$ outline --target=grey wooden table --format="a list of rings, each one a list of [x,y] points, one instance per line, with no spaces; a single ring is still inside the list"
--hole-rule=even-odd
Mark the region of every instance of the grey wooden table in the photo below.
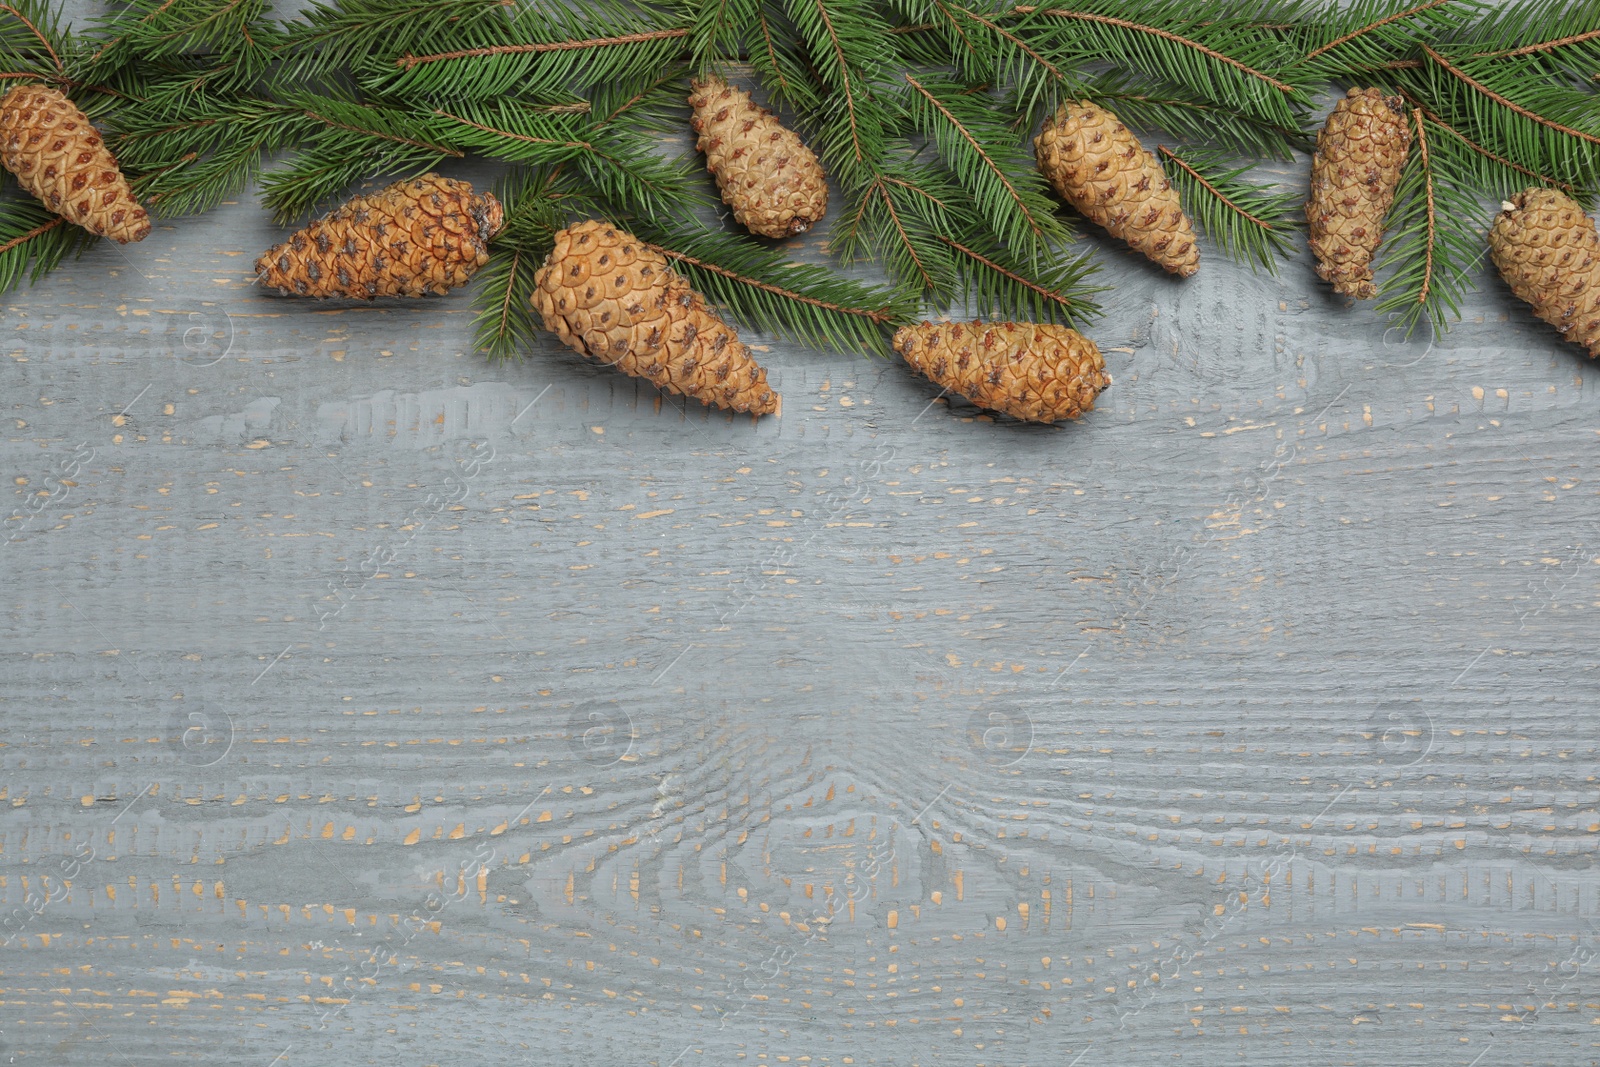
[[[1600,879],[1598,872],[1600,501],[1588,476],[1600,426],[1590,363],[1515,305],[1489,275],[1448,336],[1405,338],[1317,286],[1303,257],[1272,280],[1210,257],[1198,278],[1177,284],[1106,244],[1109,312],[1097,329],[1116,383],[1078,425],[1028,428],[950,405],[902,366],[771,343],[758,348],[786,402],[781,419],[715,415],[580,361],[547,337],[520,365],[492,366],[471,350],[468,300],[323,307],[268,297],[249,283],[253,257],[280,237],[252,196],[201,220],[161,224],[143,245],[99,249],[4,302],[0,678],[0,901],[0,1062],[23,1064],[1039,1064],[1590,1064],[1600,1060]]]

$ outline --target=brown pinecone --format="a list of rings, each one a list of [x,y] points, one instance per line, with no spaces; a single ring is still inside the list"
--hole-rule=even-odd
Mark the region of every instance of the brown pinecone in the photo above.
[[[22,83],[0,97],[0,162],[16,176],[20,185],[54,211],[92,233],[123,243],[140,241],[152,230],[148,214],[135,198],[116,161],[92,123],[62,92],[43,86]]]
[[[628,375],[647,379],[662,390],[735,411],[768,414],[779,410],[779,396],[768,387],[765,373],[736,334],[671,267],[667,257],[630,234],[599,221],[587,221],[557,232],[553,250],[535,276],[532,304],[542,317],[544,326],[579,354],[613,365]]]
[[[432,174],[392,184],[376,193],[355,197],[327,216],[311,223],[263,255],[255,265],[261,282],[287,295],[365,299],[386,296],[442,295],[468,281],[489,259],[488,243],[503,224],[503,208],[492,194],[475,194],[469,183]]]
[[[1038,166],[1060,195],[1085,216],[1172,273],[1186,278],[1198,271],[1199,255],[1191,222],[1183,212],[1179,194],[1172,187],[1160,163],[1111,112],[1086,100],[1062,106],[1054,117],[1046,121],[1034,144]]]
[[[894,349],[912,366],[951,393],[958,394],[983,407],[1029,421],[1049,423],[1059,419],[1073,419],[1092,409],[1096,396],[1112,383],[1097,344],[1071,329],[1055,325],[1011,322],[991,323],[976,321],[969,323],[924,323],[899,329],[893,340]]]
[[[1574,200],[1555,190],[1533,187],[1517,195],[1496,218],[1489,234],[1490,256],[1515,295],[1530,304],[1538,317],[1555,326],[1567,339],[1587,347],[1590,357],[1600,357],[1600,240],[1595,223]]]
[[[732,208],[736,220],[754,234],[779,239],[804,232],[825,215],[828,192],[822,167],[814,153],[768,111],[754,103],[744,90],[727,84],[714,75],[693,82],[688,101],[693,109],[691,126],[698,135],[696,148],[706,154],[707,169],[715,175],[724,202]]]
[[[1377,291],[1372,279],[1372,262],[1383,235],[1385,218],[1391,206],[1405,164],[1412,135],[1399,97],[1385,98],[1379,89],[1352,89],[1336,105],[1319,134],[1312,167],[1311,194],[1305,207],[1318,277],[1331,282],[1336,293],[1361,299],[1373,298]]]

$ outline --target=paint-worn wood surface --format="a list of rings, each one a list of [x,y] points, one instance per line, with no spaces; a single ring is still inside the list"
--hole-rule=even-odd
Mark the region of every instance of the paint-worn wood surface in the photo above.
[[[544,342],[521,366],[490,366],[470,350],[467,300],[322,308],[270,298],[248,284],[250,262],[278,236],[252,198],[123,250],[103,247],[5,302],[0,370],[6,515],[1,599],[0,1062],[23,1064],[1140,1064],[1575,1064],[1600,1062],[1599,671],[1600,505],[1590,473],[1600,431],[1592,368],[1489,279],[1448,338],[1405,340],[1325,294],[1301,260],[1274,281],[1211,258],[1195,280],[1176,284],[1109,246],[1110,312],[1097,330],[1117,381],[1080,425],[1035,429],[954,410],[902,367],[773,344],[761,353],[787,403],[760,423],[688,409]]]

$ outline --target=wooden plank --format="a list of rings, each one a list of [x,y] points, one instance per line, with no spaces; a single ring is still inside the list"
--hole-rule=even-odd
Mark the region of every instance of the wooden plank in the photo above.
[[[470,351],[468,301],[313,308],[258,293],[248,265],[278,234],[250,199],[122,250],[102,247],[7,301],[1,345],[10,539],[2,548],[0,891],[12,937],[0,951],[0,1040],[10,1063],[448,1064],[452,1063],[1119,1063],[1183,1057],[1204,1063],[1594,1064],[1600,1011],[1595,614],[1600,583],[1600,505],[1585,473],[1600,425],[1588,364],[1485,277],[1448,337],[1407,341],[1317,288],[1304,259],[1265,279],[1219,261],[1180,286],[1106,245],[1115,290],[1098,331],[1117,381],[1093,416],[1067,428],[1022,427],[949,405],[899,366],[762,342],[785,413],[758,423],[684,407],[543,342],[522,364],[492,367]]]

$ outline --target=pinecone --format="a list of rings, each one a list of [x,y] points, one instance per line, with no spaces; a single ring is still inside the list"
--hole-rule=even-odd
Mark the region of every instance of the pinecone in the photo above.
[[[688,101],[693,109],[691,126],[698,135],[696,148],[706,154],[707,169],[715,175],[724,202],[733,208],[735,219],[754,234],[778,239],[803,232],[825,215],[828,192],[822,168],[815,154],[767,110],[753,103],[748,93],[713,76],[694,81]]]
[[[1111,112],[1086,100],[1062,106],[1053,119],[1047,120],[1034,142],[1038,167],[1059,193],[1083,215],[1172,273],[1186,278],[1198,271],[1199,259],[1193,227],[1160,164]]]
[[[392,184],[376,193],[355,197],[327,216],[314,221],[265,254],[255,263],[260,281],[286,295],[367,299],[383,296],[442,295],[468,281],[489,259],[488,243],[503,224],[503,208],[492,194],[475,194],[469,183],[432,174]]]
[[[0,97],[0,163],[17,177],[19,184],[55,212],[92,233],[123,243],[141,241],[152,230],[148,214],[135,198],[116,161],[92,123],[62,92],[43,86],[22,83]]]
[[[1332,111],[1319,134],[1312,169],[1311,194],[1306,206],[1311,246],[1317,260],[1316,273],[1340,294],[1366,300],[1376,295],[1371,264],[1383,236],[1385,218],[1391,206],[1405,164],[1412,135],[1399,97],[1385,98],[1378,89],[1351,89]]]
[[[542,317],[544,326],[579,354],[613,365],[628,375],[647,379],[660,389],[735,411],[768,414],[779,410],[779,396],[767,387],[766,373],[728,326],[670,265],[665,255],[629,234],[600,221],[588,221],[557,232],[553,250],[535,276],[532,304]]]
[[[1556,327],[1567,339],[1587,347],[1590,357],[1600,357],[1600,240],[1595,223],[1574,200],[1555,190],[1533,187],[1517,195],[1496,218],[1489,234],[1490,257],[1516,296],[1530,304],[1537,316]]]
[[[1049,423],[1059,419],[1074,419],[1093,408],[1094,398],[1112,382],[1097,344],[1071,329],[1055,325],[1026,323],[973,323],[924,323],[899,329],[893,340],[894,349],[912,366],[951,393],[958,394],[983,407],[1029,421]]]

